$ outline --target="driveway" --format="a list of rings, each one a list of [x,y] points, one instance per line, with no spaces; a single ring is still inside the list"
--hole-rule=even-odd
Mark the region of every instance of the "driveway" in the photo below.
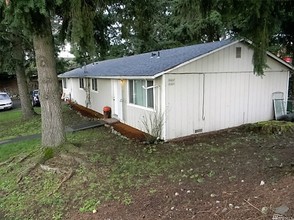
[[[14,98],[12,99],[13,103],[13,108],[17,108],[15,109],[21,108],[21,103],[19,98]]]

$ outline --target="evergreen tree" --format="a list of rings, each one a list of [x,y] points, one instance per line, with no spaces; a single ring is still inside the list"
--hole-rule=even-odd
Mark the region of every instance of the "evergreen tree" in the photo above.
[[[31,37],[33,42],[38,76],[40,96],[42,121],[42,145],[50,147],[60,146],[65,140],[65,135],[63,119],[61,109],[61,103],[59,86],[57,77],[55,45],[52,30],[52,25],[51,21],[55,19],[61,18],[62,24],[60,33],[67,37],[72,43],[75,50],[87,56],[93,56],[95,51],[94,46],[94,34],[93,36],[94,19],[96,14],[99,0],[91,0],[87,1],[77,0],[70,1],[62,0],[57,0],[53,1],[45,0],[7,0],[4,16],[11,22],[11,26],[16,28],[23,29],[25,34]]]
[[[199,23],[199,18],[202,22],[207,20],[207,24],[203,30],[199,32],[196,28],[190,28],[188,32],[191,35],[200,33],[201,37],[208,35],[208,40],[215,40],[221,36],[233,35],[235,37],[244,38],[252,41],[252,46],[254,49],[253,61],[254,71],[257,75],[263,75],[266,64],[266,52],[274,42],[273,39],[280,44],[279,51],[284,51],[284,47],[293,57],[293,24],[294,17],[293,13],[294,7],[294,1],[258,0],[239,1],[227,0],[205,0],[189,1],[177,0],[179,13],[177,14],[176,18],[189,26],[193,26],[194,22]],[[217,27],[212,29],[211,26]]]
[[[21,31],[18,30],[12,27],[10,29],[7,22],[4,18],[4,5],[0,5],[0,12],[1,10],[0,17],[0,48],[1,54],[0,69],[3,71],[11,72],[15,74],[17,78],[18,89],[20,97],[22,113],[22,117],[25,121],[31,118],[35,115],[35,113],[31,104],[29,92],[28,88],[27,77],[25,73],[25,47],[31,45],[29,40],[22,35]]]

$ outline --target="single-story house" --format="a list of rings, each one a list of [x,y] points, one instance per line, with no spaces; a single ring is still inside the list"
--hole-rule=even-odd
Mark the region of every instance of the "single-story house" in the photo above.
[[[288,95],[288,84],[290,72],[294,67],[268,52],[267,57],[267,68],[263,77],[254,75],[252,61],[253,50],[246,41],[228,39],[226,40],[158,51],[92,63],[59,75],[62,80],[63,88],[63,97],[98,112],[103,113],[103,106],[109,106],[112,110],[112,117],[116,118],[128,125],[146,132],[146,124],[154,128],[158,121],[164,122],[160,126],[160,136],[165,140],[186,136],[197,133],[209,132],[255,122],[269,120],[274,118],[273,101],[273,94],[281,94],[286,102]]]

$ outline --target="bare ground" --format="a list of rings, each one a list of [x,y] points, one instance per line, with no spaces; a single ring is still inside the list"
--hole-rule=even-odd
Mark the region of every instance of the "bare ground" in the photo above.
[[[278,217],[288,217],[287,219],[294,219],[294,159],[294,138],[291,133],[275,135],[264,135],[259,133],[249,132],[241,128],[194,137],[184,140],[180,140],[175,143],[167,143],[160,146],[159,154],[168,154],[176,148],[182,148],[183,152],[187,150],[193,155],[188,162],[181,164],[175,172],[183,173],[178,180],[172,180],[166,175],[159,176],[151,181],[148,185],[128,190],[132,198],[132,202],[127,205],[117,201],[110,201],[97,206],[97,213],[81,213],[76,210],[72,210],[66,215],[66,219],[111,219],[115,220],[120,219],[213,219],[274,219]],[[287,211],[280,214],[277,208],[282,206],[286,207]],[[196,180],[193,176],[197,172]],[[211,148],[212,144],[216,147]]]
[[[62,218],[55,219],[94,220],[180,219],[178,220],[195,219],[203,220],[210,219],[240,220],[247,219],[258,219],[289,220],[294,218],[294,138],[292,130],[276,129],[276,125],[265,131],[248,126],[208,134],[193,136],[172,142],[155,145],[147,145],[134,140],[127,140],[111,133],[111,128],[96,128],[91,131],[97,135],[97,139],[90,139],[85,136],[82,143],[74,141],[74,136],[69,150],[55,156],[47,161],[44,165],[53,168],[58,168],[57,177],[52,180],[60,183],[46,192],[52,203],[57,203],[52,196],[57,192],[65,204],[62,209]],[[140,184],[132,184],[137,181],[127,173],[134,168],[122,163],[119,172],[122,181],[130,181],[128,188],[126,183],[122,188],[114,184],[117,188],[109,188],[114,195],[116,191],[128,197],[119,199],[115,197],[102,200],[94,209],[83,212],[80,210],[82,198],[87,201],[90,192],[92,197],[100,199],[99,192],[104,191],[98,186],[109,187],[101,183],[109,178],[119,168],[111,166],[127,156],[131,155],[130,159],[147,163],[154,162],[154,169],[161,168],[159,173],[147,171],[150,166],[144,170],[144,166],[137,170],[139,179],[144,181]],[[31,210],[27,210],[27,216],[31,219],[46,219],[42,210],[48,212],[48,219],[52,219],[52,212],[54,212],[54,206],[37,204],[32,201]],[[44,171],[35,168],[29,175],[33,184],[37,186],[44,176]],[[77,123],[79,116],[67,114],[66,121]],[[21,181],[18,189],[24,191],[32,190]],[[1,196],[9,196],[4,192],[0,192]],[[0,209],[0,217],[4,215]]]

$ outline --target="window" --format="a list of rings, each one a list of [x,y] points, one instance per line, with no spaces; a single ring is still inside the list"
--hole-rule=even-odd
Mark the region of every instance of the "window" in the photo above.
[[[147,107],[153,108],[154,106],[153,91],[153,87],[152,87],[153,85],[153,81],[147,81],[147,88],[149,87],[149,89],[147,89],[147,103]],[[151,86],[152,88],[150,88]]]
[[[241,47],[236,47],[236,58],[241,58]]]
[[[98,91],[97,86],[97,79],[92,79],[92,90],[97,91]]]
[[[80,88],[84,88],[84,79],[83,78],[79,78],[79,84]]]
[[[65,78],[62,80],[63,84],[63,88],[65,88],[66,90],[67,86],[67,82]]]
[[[154,106],[154,96],[153,85],[153,81],[141,80],[129,80],[129,102],[133,104],[139,105],[144,107],[153,108]]]

